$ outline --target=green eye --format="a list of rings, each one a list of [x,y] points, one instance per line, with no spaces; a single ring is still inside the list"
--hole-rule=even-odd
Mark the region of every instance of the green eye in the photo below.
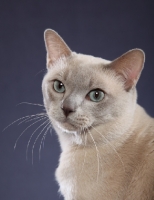
[[[64,93],[65,92],[65,88],[63,83],[57,80],[55,80],[53,86],[55,91],[59,93]]]
[[[105,95],[103,91],[99,90],[94,90],[90,92],[89,92],[88,96],[91,101],[95,102],[99,102],[103,99]]]

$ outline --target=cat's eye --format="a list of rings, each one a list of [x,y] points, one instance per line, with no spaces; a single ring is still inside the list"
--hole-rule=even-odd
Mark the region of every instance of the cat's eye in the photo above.
[[[63,83],[61,81],[55,80],[53,84],[53,87],[56,92],[60,93],[64,93],[65,92],[65,88]]]
[[[88,99],[94,102],[100,102],[102,99],[103,101],[103,99],[105,96],[104,92],[98,89],[94,90],[93,90],[88,93]]]

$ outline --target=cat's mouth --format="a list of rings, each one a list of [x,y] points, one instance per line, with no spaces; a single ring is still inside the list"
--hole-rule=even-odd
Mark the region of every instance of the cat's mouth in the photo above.
[[[67,119],[61,122],[56,121],[56,126],[62,131],[68,133],[78,133],[85,129],[89,129],[90,126],[88,126],[90,125],[82,121],[77,119],[75,120],[72,119],[68,120]]]
[[[56,128],[57,128],[63,132],[68,133],[80,133],[84,131],[89,130],[93,123],[93,121],[89,119],[89,117],[85,115],[81,114],[79,114],[76,116],[73,115],[66,117],[65,118],[62,114],[60,117],[56,115],[50,114],[48,114],[49,117],[52,123],[55,127]],[[53,116],[55,117],[52,117]]]
[[[67,133],[71,133],[76,134],[78,131],[80,129],[71,124],[66,122],[56,122],[56,124],[57,128],[61,130],[62,132]]]

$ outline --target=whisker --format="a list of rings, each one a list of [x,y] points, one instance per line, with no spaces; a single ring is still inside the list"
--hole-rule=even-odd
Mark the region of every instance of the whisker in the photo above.
[[[26,153],[26,160],[28,160],[28,151],[31,140],[36,131],[42,126],[49,121],[48,120],[48,119],[40,125],[34,130],[29,139],[27,144]],[[44,117],[44,119],[45,119],[45,118]]]
[[[84,149],[83,147],[84,151],[84,159],[82,165],[81,171],[79,176],[81,176],[81,175],[83,171],[86,159],[86,157],[87,153],[85,149],[86,145],[86,143],[84,143]],[[85,132],[84,128],[81,127],[81,131],[82,129],[84,134],[82,135],[85,136]]]
[[[34,75],[36,76],[40,73],[46,70],[43,69],[41,70]]]
[[[4,131],[12,125],[19,121],[23,119],[32,117],[38,115],[40,115],[40,113],[33,115],[28,115],[20,118],[16,120],[11,123],[6,127],[2,130]]]
[[[32,119],[27,118],[29,119],[25,119],[21,122],[17,124],[19,125],[25,122],[25,123],[38,119],[43,117],[47,117],[47,115],[43,114],[39,116],[34,116],[30,118]]]
[[[79,176],[81,176],[81,175],[83,171],[86,159],[87,152],[85,150],[85,145],[84,147],[84,159],[82,165],[81,171]]]
[[[85,147],[87,143],[87,135],[84,128],[83,129],[85,141],[85,145],[84,143]]]
[[[78,143],[77,145],[76,143],[76,147],[73,153],[72,158],[72,162],[75,157],[76,152],[79,147]]]
[[[25,132],[27,130],[32,126],[38,122],[42,120],[42,118],[36,121],[25,129],[24,130],[19,136],[16,141],[14,146],[14,150],[15,149],[20,138]]]
[[[33,160],[34,148],[37,141],[40,136],[44,130],[49,124],[51,122],[48,122],[44,127],[36,138],[32,147],[32,166],[33,164]]]
[[[16,105],[17,106],[22,104],[26,104],[31,105],[44,107],[44,105],[42,104],[38,104],[26,102],[22,102]]]
[[[39,150],[39,162],[41,159],[41,152],[42,144],[44,149],[44,142],[49,129],[51,128],[51,124],[50,123],[46,130],[41,140]]]
[[[98,166],[97,173],[97,183],[98,181],[99,172],[100,168],[99,170],[100,166],[100,162],[99,158],[100,160],[99,152],[98,148],[94,139],[90,131],[87,129],[89,134],[90,134],[90,136],[94,144],[96,150],[97,156],[97,162]]]
[[[47,135],[43,136],[42,140],[43,139],[42,143],[43,149],[44,147],[45,143],[44,145],[46,136]],[[51,128],[51,127],[50,126],[50,128]]]
[[[43,148],[44,148],[45,138],[46,140],[46,136],[45,134],[44,138],[42,146],[43,144]],[[50,133],[52,136],[52,129],[53,131],[51,124],[50,125]]]
[[[92,126],[91,126],[94,130],[102,136],[111,147],[114,151],[120,160],[120,161],[122,164],[124,171],[125,173],[125,167],[123,162],[119,154],[116,150],[114,146],[108,141],[110,140],[106,140],[108,139],[102,134],[98,131],[97,130],[97,129]]]
[[[51,125],[50,134],[52,134],[52,127]]]
[[[3,131],[4,131],[12,125],[17,122],[23,119],[28,118],[30,117],[28,116],[24,116],[26,117],[22,117],[14,121],[13,122],[3,129]]]

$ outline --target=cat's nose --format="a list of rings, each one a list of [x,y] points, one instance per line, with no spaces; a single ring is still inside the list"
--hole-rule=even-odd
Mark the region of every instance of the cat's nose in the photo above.
[[[75,109],[74,111],[71,107],[67,106],[62,106],[61,108],[63,111],[65,116],[68,117],[69,114],[75,111]]]

